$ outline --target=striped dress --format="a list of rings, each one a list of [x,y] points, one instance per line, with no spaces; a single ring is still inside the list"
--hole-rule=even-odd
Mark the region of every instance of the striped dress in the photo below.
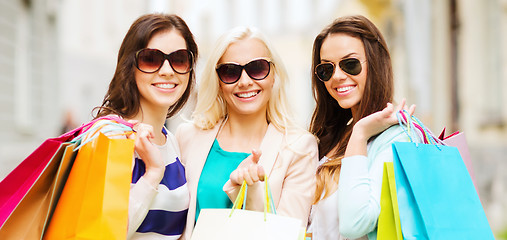
[[[161,152],[166,165],[165,174],[157,190],[144,181],[142,177],[145,172],[145,163],[135,154],[133,173],[130,193],[129,210],[129,224],[128,239],[178,239],[183,232],[185,226],[189,204],[189,193],[186,182],[185,175],[185,170],[179,159],[180,154],[175,137],[164,128],[163,132],[167,137],[166,143],[162,146],[157,146]]]

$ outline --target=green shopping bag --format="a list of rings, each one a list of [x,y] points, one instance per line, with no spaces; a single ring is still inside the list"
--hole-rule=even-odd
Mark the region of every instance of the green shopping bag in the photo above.
[[[378,240],[403,240],[400,222],[400,216],[399,214],[395,180],[393,162],[385,162],[384,165],[380,205],[381,203],[381,209],[378,222],[377,237]]]

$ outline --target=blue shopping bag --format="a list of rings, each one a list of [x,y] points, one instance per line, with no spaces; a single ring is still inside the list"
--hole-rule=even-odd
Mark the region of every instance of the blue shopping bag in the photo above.
[[[392,144],[393,152],[393,159],[398,202],[402,232],[405,239],[494,239],[491,229],[471,178],[457,148],[436,144],[428,144],[409,142],[396,142]],[[423,134],[429,137],[430,133],[426,130]]]

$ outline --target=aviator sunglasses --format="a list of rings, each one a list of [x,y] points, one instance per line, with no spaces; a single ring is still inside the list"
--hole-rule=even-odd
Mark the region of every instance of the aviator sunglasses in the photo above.
[[[362,70],[362,65],[361,67],[362,62],[358,59],[354,58],[349,58],[339,61],[338,65],[342,71],[346,73],[354,76],[360,74]],[[326,62],[318,64],[315,68],[315,73],[318,78],[322,81],[328,81],[333,75],[335,71],[336,65],[332,62]]]
[[[140,50],[136,52],[136,67],[141,71],[145,73],[153,73],[158,71],[163,65],[165,60],[167,59],[173,71],[179,74],[185,74],[191,71],[192,67],[193,60],[193,56],[192,52],[186,49],[182,49],[166,54],[159,50],[155,49],[146,48]]]
[[[232,84],[236,82],[240,79],[243,70],[243,68],[249,77],[255,80],[260,80],[264,79],[269,75],[271,62],[265,59],[255,59],[244,65],[240,65],[235,63],[224,63],[219,65],[216,69],[218,76],[223,83],[228,84]]]

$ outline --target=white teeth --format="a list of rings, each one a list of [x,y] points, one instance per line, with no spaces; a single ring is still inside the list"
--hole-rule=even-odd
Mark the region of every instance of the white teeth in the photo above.
[[[166,89],[171,89],[175,87],[177,85],[173,84],[155,84],[156,87]]]
[[[252,92],[242,93],[235,94],[239,97],[242,98],[247,98],[252,97],[258,94],[258,92],[256,91]]]
[[[346,87],[342,87],[337,89],[338,92],[345,92],[354,88],[354,86],[348,86]]]

